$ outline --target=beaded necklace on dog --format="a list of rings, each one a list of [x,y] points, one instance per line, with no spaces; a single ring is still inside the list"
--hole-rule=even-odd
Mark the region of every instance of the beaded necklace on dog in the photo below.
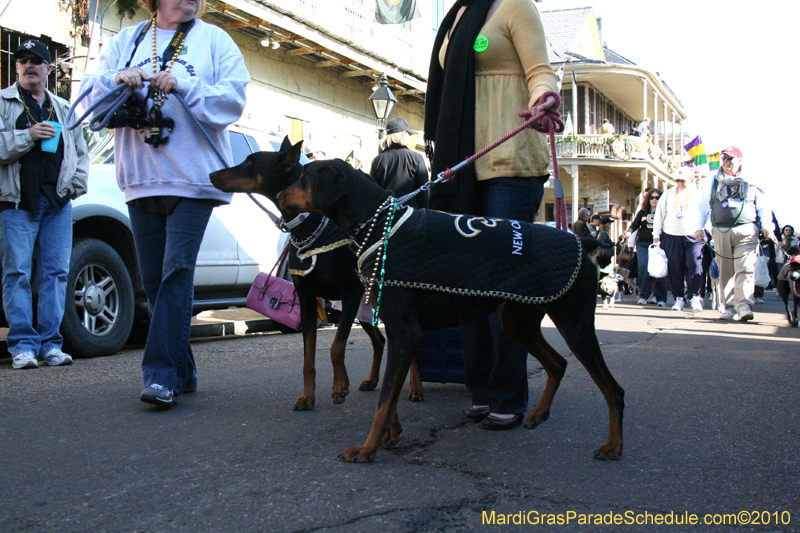
[[[157,45],[156,30],[157,14],[153,16],[152,23],[152,34],[153,56],[152,64],[153,66],[153,73],[154,77],[158,73],[157,64]],[[174,54],[167,64],[167,67],[163,70],[168,74],[169,74],[183,46],[186,34],[184,33],[177,44],[176,43]],[[153,99],[155,107],[161,107],[166,100],[165,94],[160,90],[154,93]],[[164,57],[162,61],[166,62],[168,58]]]
[[[379,314],[381,302],[382,292],[385,276],[385,266],[389,237],[394,216],[398,207],[398,203],[391,197],[387,200],[391,200],[390,209],[385,222],[384,227],[383,234],[379,242],[380,243],[376,252],[376,259],[372,277],[365,291],[366,298],[365,303],[369,303],[371,292],[373,282],[376,280],[380,263],[380,277],[378,280],[378,293],[376,299],[376,305],[373,311],[373,316],[372,325],[377,327],[379,320]]]
[[[35,119],[29,109],[26,103],[21,87],[18,84],[18,91],[25,110],[27,115],[26,120],[27,125],[29,128],[36,124],[40,122]],[[47,93],[45,91],[45,96],[50,105],[50,108],[48,116],[47,121],[52,121],[54,107],[52,101]]]

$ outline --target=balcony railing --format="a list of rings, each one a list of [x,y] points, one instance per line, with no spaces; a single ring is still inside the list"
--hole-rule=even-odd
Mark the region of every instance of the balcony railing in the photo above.
[[[617,135],[613,136],[603,135],[571,135],[569,136],[556,136],[556,153],[558,158],[575,158],[602,159],[624,161],[645,161],[652,162],[667,174],[671,174],[676,170],[680,163],[673,160],[671,156],[665,154],[658,146],[640,137]]]

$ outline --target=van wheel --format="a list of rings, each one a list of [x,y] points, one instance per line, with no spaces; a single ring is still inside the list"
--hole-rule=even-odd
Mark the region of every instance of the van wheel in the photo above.
[[[114,354],[125,344],[132,330],[134,314],[134,295],[130,275],[118,253],[110,246],[101,240],[90,238],[81,238],[74,241],[67,282],[67,293],[65,313],[61,328],[67,348],[78,355],[90,357]]]

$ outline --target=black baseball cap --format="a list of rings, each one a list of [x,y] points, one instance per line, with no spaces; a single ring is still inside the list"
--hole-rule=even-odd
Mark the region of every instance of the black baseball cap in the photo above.
[[[388,136],[388,134],[399,133],[405,131],[412,135],[420,133],[419,131],[411,129],[408,123],[405,119],[401,118],[394,118],[388,121],[387,126],[386,132]]]
[[[46,45],[37,40],[30,39],[22,43],[17,49],[14,54],[15,59],[19,57],[24,52],[29,52],[41,58],[49,64],[51,61],[51,55]]]

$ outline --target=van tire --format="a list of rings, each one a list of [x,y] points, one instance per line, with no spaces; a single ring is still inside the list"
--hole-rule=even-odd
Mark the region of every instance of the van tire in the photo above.
[[[127,341],[132,329],[134,316],[134,294],[129,272],[119,254],[108,244],[98,239],[90,238],[78,238],[73,243],[72,253],[67,281],[67,293],[65,313],[61,328],[66,348],[76,355],[87,357],[111,355],[117,352]]]

